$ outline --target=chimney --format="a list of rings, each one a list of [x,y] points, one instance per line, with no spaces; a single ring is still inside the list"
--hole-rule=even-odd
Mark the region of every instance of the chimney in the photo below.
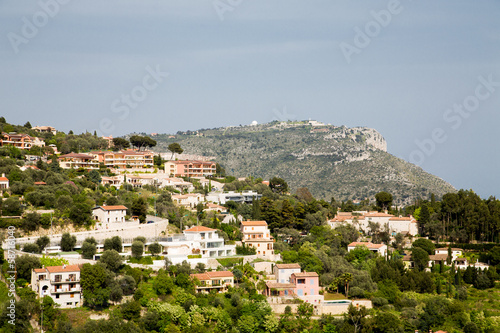
[[[65,263],[63,266],[63,269],[67,268],[66,267]]]

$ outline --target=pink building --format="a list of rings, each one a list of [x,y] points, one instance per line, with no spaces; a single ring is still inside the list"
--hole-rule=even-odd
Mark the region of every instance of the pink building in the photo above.
[[[216,163],[208,161],[183,160],[181,161],[169,161],[165,163],[165,172],[170,175],[176,177],[196,177],[211,176],[216,173]]]
[[[295,288],[294,292],[297,296],[301,297],[302,296],[306,296],[319,295],[319,275],[315,272],[304,272],[300,273],[293,273],[290,278],[290,283],[294,284]]]

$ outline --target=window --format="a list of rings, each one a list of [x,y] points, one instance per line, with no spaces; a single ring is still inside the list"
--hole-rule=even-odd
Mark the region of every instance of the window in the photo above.
[[[67,302],[66,304],[67,306],[71,306],[72,304],[72,302]]]
[[[305,282],[306,284],[305,279],[298,279],[297,282],[297,284],[305,284]]]
[[[70,296],[70,298],[74,298],[74,293],[71,293]]]
[[[56,295],[56,299],[59,299],[59,296],[61,295],[57,294]]]
[[[310,281],[310,285],[314,285],[314,281],[312,278]]]

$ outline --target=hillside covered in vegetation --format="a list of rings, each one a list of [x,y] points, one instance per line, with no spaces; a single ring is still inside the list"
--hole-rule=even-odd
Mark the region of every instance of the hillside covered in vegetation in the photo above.
[[[195,131],[179,132],[175,135],[163,134],[155,136],[157,151],[167,151],[168,144],[179,142],[186,154],[195,154],[212,157],[229,173],[238,177],[253,176],[268,179],[274,176],[285,178],[293,190],[306,186],[314,196],[328,200],[333,197],[337,200],[364,199],[384,190],[393,194],[397,204],[410,204],[417,198],[426,197],[431,193],[441,196],[446,193],[456,191],[451,185],[441,179],[426,172],[420,168],[386,152],[386,143],[381,134],[372,129],[362,127],[350,128],[330,125],[312,126],[307,121],[282,123],[276,122],[253,126],[227,127]]]

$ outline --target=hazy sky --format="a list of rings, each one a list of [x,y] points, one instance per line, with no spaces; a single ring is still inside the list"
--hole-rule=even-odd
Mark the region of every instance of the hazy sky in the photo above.
[[[0,6],[0,112],[10,123],[54,126],[66,132],[70,129],[77,133],[87,130],[117,136],[133,132],[160,133],[271,121],[313,119],[337,125],[365,126],[377,129],[387,140],[390,153],[419,165],[458,188],[473,189],[483,197],[500,196],[500,151],[499,147],[500,101],[500,1],[377,1],[211,0],[207,1],[47,0],[34,1],[2,0]]]

